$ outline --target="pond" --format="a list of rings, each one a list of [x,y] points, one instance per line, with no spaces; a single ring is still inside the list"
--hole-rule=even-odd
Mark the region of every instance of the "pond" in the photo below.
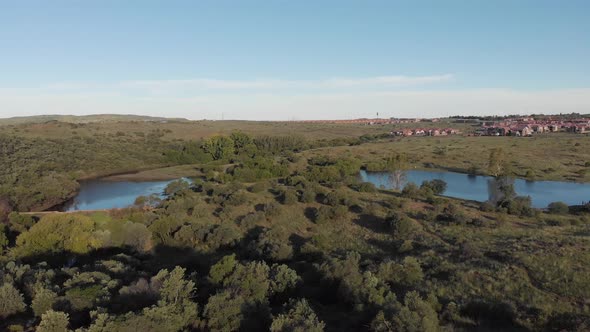
[[[514,182],[514,187],[517,194],[521,196],[530,196],[532,200],[532,205],[537,208],[545,208],[549,203],[557,201],[562,201],[570,205],[577,205],[585,203],[590,200],[590,184],[586,183],[580,183],[556,181],[529,181],[517,178]],[[489,200],[489,191],[490,181],[494,178],[486,176],[475,176],[462,173],[439,171],[410,170],[406,174],[406,181],[403,183],[412,182],[419,185],[426,180],[441,179],[447,183],[447,190],[442,194],[445,196],[456,198],[483,202]],[[385,172],[369,172],[361,170],[360,175],[361,181],[374,183],[377,187],[390,189],[394,187],[389,180],[389,173]]]
[[[164,190],[169,183],[174,180],[162,181],[143,181],[139,182],[123,181],[112,181],[101,179],[80,181],[80,189],[77,195],[70,201],[65,204],[61,211],[90,210],[94,210],[118,208],[124,208],[133,205],[138,196],[147,196],[155,194],[162,198],[164,197]]]

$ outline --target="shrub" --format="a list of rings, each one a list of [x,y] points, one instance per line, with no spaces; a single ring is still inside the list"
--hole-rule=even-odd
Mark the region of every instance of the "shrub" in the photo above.
[[[266,183],[262,182],[258,182],[249,187],[248,190],[249,191],[253,193],[259,193],[267,189],[268,187]]]
[[[414,234],[420,230],[420,225],[413,220],[398,212],[394,212],[389,214],[386,219],[395,238],[404,240],[412,237]]]
[[[556,219],[552,218],[550,219],[546,219],[545,222],[547,225],[552,226],[567,226],[571,224],[569,220],[565,219]]]
[[[320,332],[324,330],[325,324],[319,320],[317,316],[305,299],[296,301],[292,301],[287,305],[284,313],[278,315],[273,321],[270,328],[270,332],[297,331]]]
[[[406,184],[402,190],[401,195],[408,198],[417,198],[419,195],[419,190],[416,184],[415,184],[411,182],[407,184]]]
[[[468,222],[468,219],[460,208],[456,204],[450,203],[443,209],[443,213],[437,216],[437,220],[441,221],[455,224],[464,225]]]
[[[290,259],[293,254],[293,249],[287,235],[278,231],[268,230],[259,235],[257,240],[250,242],[249,247],[250,251],[256,256],[263,259],[278,261],[282,261]]]
[[[36,317],[41,317],[44,313],[53,308],[53,306],[57,298],[57,294],[50,290],[41,287],[36,289],[35,294],[32,301],[31,307]]]
[[[238,206],[243,204],[247,202],[247,198],[245,192],[241,191],[243,190],[238,190],[228,195],[224,203],[225,204],[232,206]]]
[[[334,220],[341,219],[345,217],[348,213],[348,209],[344,206],[330,207],[326,206],[322,206],[314,212],[314,221],[319,224]]]
[[[567,204],[563,202],[553,202],[548,205],[548,211],[553,214],[566,214],[569,212],[569,208]]]
[[[505,208],[509,214],[517,215],[522,216],[534,216],[534,210],[532,207],[532,202],[530,196],[518,196],[513,199],[501,202],[500,207]]]
[[[338,193],[334,191],[329,193],[324,197],[323,203],[331,206],[335,206],[341,203],[341,195]]]
[[[446,191],[447,187],[447,183],[445,181],[438,179],[433,179],[435,180],[428,181],[424,181],[421,185],[420,189],[427,188],[431,189],[433,194],[437,195],[441,195],[442,194]]]
[[[265,204],[264,203],[263,210],[265,215],[267,219],[268,219],[279,216],[281,213],[282,209],[280,205],[275,202],[270,202]]]
[[[374,193],[378,190],[377,189],[373,183],[367,182],[361,182],[363,183],[359,184],[357,189],[359,192]]]
[[[20,254],[25,255],[40,254],[52,252],[70,251],[75,253],[84,254],[95,248],[99,248],[102,244],[100,239],[95,232],[95,224],[93,220],[87,216],[70,214],[50,214],[45,216],[28,231],[20,235],[17,239],[17,244]]]
[[[164,190],[164,192],[167,196],[182,195],[189,191],[190,189],[190,184],[186,181],[182,179],[178,179],[180,180],[176,180],[169,183]]]
[[[69,315],[65,313],[57,311],[50,310],[45,313],[42,316],[41,322],[37,328],[37,332],[49,332],[66,331],[69,324]]]
[[[484,212],[491,212],[495,211],[495,206],[489,202],[485,202],[480,205],[480,210]]]
[[[298,199],[296,193],[292,190],[288,190],[284,191],[281,197],[281,202],[285,205],[291,205],[296,203]]]
[[[371,324],[372,330],[377,331],[415,331],[434,332],[440,330],[438,318],[436,311],[432,308],[431,304],[421,298],[417,292],[413,291],[406,294],[404,301],[404,305],[401,309],[396,311],[379,312]]]
[[[261,222],[265,219],[265,214],[260,211],[256,211],[258,212],[251,213],[243,217],[240,222],[240,226],[241,226],[245,228],[251,228],[253,227],[257,224]]]
[[[303,190],[300,197],[300,201],[304,203],[310,203],[315,202],[316,196],[316,192],[311,189],[307,189]]]
[[[0,288],[0,318],[4,318],[11,315],[25,311],[26,306],[22,294],[10,283],[4,283]]]

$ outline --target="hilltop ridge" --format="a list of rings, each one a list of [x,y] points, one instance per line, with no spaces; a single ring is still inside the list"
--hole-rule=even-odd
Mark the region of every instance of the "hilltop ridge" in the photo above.
[[[82,116],[74,115],[61,115],[55,114],[53,115],[42,115],[28,116],[4,118],[0,118],[0,125],[12,125],[32,123],[42,123],[52,121],[56,121],[68,123],[88,123],[103,122],[137,121],[158,122],[165,121],[184,122],[188,122],[188,119],[178,118],[154,117],[150,116],[127,114],[103,114],[81,115]]]

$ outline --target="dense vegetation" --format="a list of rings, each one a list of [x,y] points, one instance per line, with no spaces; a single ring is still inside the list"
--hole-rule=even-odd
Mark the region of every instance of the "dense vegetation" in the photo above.
[[[152,129],[148,132],[125,132],[119,131],[109,134],[97,130],[86,124],[51,123],[32,126],[41,126],[40,132],[46,127],[64,132],[64,137],[30,137],[31,127],[18,128],[0,127],[11,134],[0,134],[0,216],[13,210],[22,211],[47,209],[62,203],[75,194],[80,179],[141,169],[183,164],[206,163],[215,160],[217,165],[233,162],[235,158],[252,157],[279,151],[295,151],[315,147],[350,143],[351,139],[307,142],[302,137],[293,135],[280,136],[251,136],[235,133],[230,136],[215,136],[202,140],[188,140],[164,139],[170,130]],[[281,175],[268,159],[259,159],[250,160],[250,166],[256,166],[260,172],[267,172],[275,176]],[[244,173],[242,177],[253,176]],[[235,169],[236,174],[243,171]]]
[[[357,158],[354,146],[313,149],[320,146],[339,145],[344,141],[309,141],[297,135],[249,135],[239,132],[190,141],[167,140],[155,132],[149,137],[133,134],[105,135],[96,143],[83,138],[58,141],[3,136],[2,147],[11,149],[8,157],[2,153],[3,181],[18,179],[3,188],[12,207],[33,206],[41,201],[29,200],[31,187],[44,194],[52,182],[34,182],[51,177],[56,188],[63,188],[78,177],[120,169],[130,165],[198,164],[202,175],[191,184],[178,180],[166,187],[167,199],[161,201],[152,197],[141,197],[132,208],[94,213],[27,213],[7,212],[0,224],[0,330],[21,331],[260,331],[408,331],[511,330],[584,331],[590,329],[590,205],[571,207],[556,201],[545,211],[532,209],[528,198],[516,196],[509,180],[514,172],[511,156],[501,149],[487,149],[482,171],[496,176],[497,192],[490,201],[482,204],[443,198],[446,183],[436,180],[402,186],[396,191],[380,190],[371,184],[359,182],[356,175],[360,167],[378,167],[392,171],[394,183],[415,160],[403,150],[365,159]],[[344,140],[351,145],[374,139]],[[330,150],[343,152],[333,157]]]

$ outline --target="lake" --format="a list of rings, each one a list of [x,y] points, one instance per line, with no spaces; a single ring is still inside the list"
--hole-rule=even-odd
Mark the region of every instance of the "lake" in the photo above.
[[[585,203],[590,200],[590,184],[558,181],[529,181],[521,179],[515,179],[514,186],[516,193],[521,196],[530,196],[532,200],[532,205],[537,208],[545,208],[549,203],[557,201],[562,201],[570,205],[577,205]],[[447,183],[447,190],[442,194],[445,196],[469,200],[473,200],[483,202],[489,199],[488,189],[489,181],[493,177],[483,176],[475,176],[462,173],[439,171],[410,170],[406,174],[406,182],[413,182],[419,186],[425,180],[441,179]],[[361,169],[360,178],[363,182],[370,182],[374,184],[378,187],[389,189],[394,188],[389,181],[387,172],[368,172]]]
[[[62,211],[89,210],[93,210],[117,208],[124,208],[133,205],[138,196],[147,196],[152,194],[156,194],[162,198],[164,197],[164,190],[169,183],[174,180],[162,181],[145,181],[141,182],[119,181],[112,181],[96,179],[94,180],[80,181],[80,189],[77,195],[63,207]]]

